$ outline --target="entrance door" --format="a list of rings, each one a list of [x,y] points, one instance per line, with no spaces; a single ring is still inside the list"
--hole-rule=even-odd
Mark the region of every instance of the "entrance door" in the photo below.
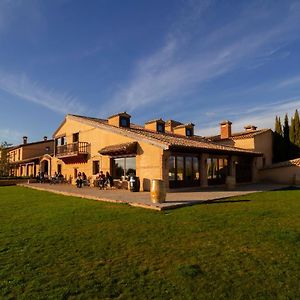
[[[239,158],[238,162],[236,166],[236,182],[239,183],[251,182],[252,180],[252,159],[250,158]]]

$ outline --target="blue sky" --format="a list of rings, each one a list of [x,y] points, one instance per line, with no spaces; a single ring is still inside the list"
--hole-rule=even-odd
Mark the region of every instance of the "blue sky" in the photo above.
[[[23,135],[27,135],[31,141],[40,140],[44,135],[51,136],[67,113],[80,114],[103,118],[120,111],[126,111],[132,115],[132,121],[141,124],[152,118],[174,119],[194,123],[198,134],[207,135],[218,133],[219,122],[225,119],[231,120],[235,131],[242,130],[244,125],[251,123],[260,127],[273,127],[275,115],[290,113],[300,106],[300,1],[249,1],[143,0],[99,0],[91,1],[52,0],[47,1],[21,0],[0,0],[0,141],[19,143]]]

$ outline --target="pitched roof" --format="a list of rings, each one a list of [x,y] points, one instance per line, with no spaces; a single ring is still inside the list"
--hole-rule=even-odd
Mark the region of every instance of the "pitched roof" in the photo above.
[[[55,140],[51,139],[47,139],[45,142],[45,140],[33,142],[24,144],[23,143],[18,145],[13,146],[7,149],[10,150],[8,151],[14,150],[21,147],[25,147],[27,146],[39,144],[43,143],[52,142]]]
[[[129,128],[125,127],[120,127],[109,125],[107,120],[83,116],[75,115],[67,115],[70,117],[82,122],[82,121],[92,126],[98,127],[136,139],[150,143],[160,147],[164,149],[172,149],[186,148],[205,151],[223,153],[249,154],[250,155],[260,156],[262,153],[235,147],[227,146],[212,142],[206,139],[199,136],[194,136],[188,137],[172,133],[167,132],[163,133],[159,133],[145,128],[139,125],[133,124],[131,123]]]
[[[112,145],[102,148],[99,152],[100,154],[105,155],[117,155],[132,154],[136,154],[137,148],[137,142],[127,142],[129,143],[124,143],[120,144]]]
[[[284,167],[295,166],[300,167],[300,158],[296,158],[296,159],[285,161],[273,164],[265,168],[266,169],[279,168]]]
[[[256,136],[271,130],[272,129],[258,129],[260,130],[255,130],[240,132],[232,134],[229,138],[225,139],[221,139],[221,136],[219,135],[211,136],[205,138],[208,139],[208,140],[217,142],[223,140],[221,141],[228,140],[232,140],[245,139],[252,138]]]

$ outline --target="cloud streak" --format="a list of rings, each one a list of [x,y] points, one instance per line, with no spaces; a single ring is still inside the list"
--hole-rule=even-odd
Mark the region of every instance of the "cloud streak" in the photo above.
[[[181,21],[179,27],[168,34],[164,45],[153,54],[135,63],[131,79],[113,95],[112,107],[121,106],[121,109],[132,111],[143,106],[151,105],[161,102],[175,101],[188,93],[193,93],[193,89],[199,89],[203,84],[250,63],[257,64],[257,57],[263,58],[261,64],[270,59],[289,41],[295,38],[295,31],[300,19],[299,10],[289,11],[285,18],[270,26],[263,27],[259,32],[253,31],[244,32],[244,28],[250,23],[249,18],[255,23],[257,17],[253,14],[247,17],[243,15],[236,21],[203,37],[198,35],[192,36],[188,32],[185,39],[184,28],[180,27],[185,22]],[[210,8],[207,4],[201,11],[198,17]],[[195,23],[195,18],[191,19]],[[192,49],[188,48],[192,45]]]
[[[58,92],[51,89],[47,89],[36,81],[31,80],[26,74],[20,75],[8,74],[0,71],[0,90],[24,100],[44,107],[57,113],[64,114],[69,113],[73,113],[82,114],[87,112],[87,108],[75,97],[67,93],[63,92]]]

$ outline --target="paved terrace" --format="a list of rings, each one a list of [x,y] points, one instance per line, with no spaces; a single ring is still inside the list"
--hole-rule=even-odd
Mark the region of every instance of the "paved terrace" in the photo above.
[[[238,186],[235,190],[231,191],[226,190],[225,187],[215,187],[204,189],[192,189],[178,190],[167,193],[166,203],[152,203],[150,200],[150,192],[131,192],[127,190],[100,190],[94,187],[84,187],[79,189],[72,185],[64,184],[57,184],[51,185],[47,183],[42,184],[36,183],[31,183],[29,184],[19,184],[22,186],[69,196],[73,196],[106,202],[119,203],[126,203],[132,206],[134,206],[157,210],[165,210],[202,203],[216,201],[230,197],[280,189],[286,187],[286,186],[274,184],[246,184]]]

